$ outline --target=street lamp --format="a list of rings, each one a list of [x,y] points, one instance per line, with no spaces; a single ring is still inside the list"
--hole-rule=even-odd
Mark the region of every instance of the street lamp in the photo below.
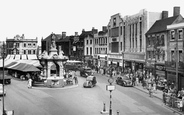
[[[1,115],[6,115],[6,112],[4,108],[4,81],[5,83],[4,76],[5,76],[4,69],[4,65],[5,51],[5,45],[3,41],[3,52],[2,56],[3,60],[3,96],[2,100],[3,98],[2,103],[2,112],[3,114]]]
[[[176,40],[175,54],[176,68],[176,86],[175,84],[176,88],[177,92],[179,88],[178,87],[178,41]]]
[[[111,84],[114,82],[114,78],[113,80],[112,75],[111,73],[109,80],[108,78],[109,85],[106,86],[106,90],[110,91],[110,104],[109,111],[109,115],[112,115],[112,94],[111,94],[114,89],[115,91],[115,86]],[[112,72],[112,71],[111,70],[111,72]]]

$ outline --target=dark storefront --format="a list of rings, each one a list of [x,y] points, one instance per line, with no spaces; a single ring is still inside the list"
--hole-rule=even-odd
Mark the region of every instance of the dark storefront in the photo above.
[[[176,63],[174,62],[170,62],[168,61],[165,63],[166,67],[166,71],[167,81],[168,81],[172,82],[177,83],[176,80]],[[177,71],[178,75],[178,90],[181,90],[181,88],[184,88],[184,63],[180,62],[179,61],[178,69],[178,73]]]

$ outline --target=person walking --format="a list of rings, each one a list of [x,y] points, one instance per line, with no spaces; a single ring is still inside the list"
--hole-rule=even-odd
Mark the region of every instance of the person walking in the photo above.
[[[77,75],[75,70],[74,75],[75,84],[78,84],[78,80]]]
[[[28,82],[28,88],[32,88],[32,81],[31,77],[29,77]]]

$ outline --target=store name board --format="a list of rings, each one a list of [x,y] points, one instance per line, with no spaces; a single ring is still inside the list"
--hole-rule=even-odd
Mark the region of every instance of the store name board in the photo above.
[[[156,69],[159,70],[160,70],[164,71],[165,69],[165,67],[164,66],[160,66],[156,65]]]
[[[97,58],[99,56],[95,55],[94,54],[94,58]]]
[[[122,59],[122,56],[112,55],[110,55],[109,58]]]
[[[114,42],[118,40],[116,38],[112,38],[113,43]]]
[[[137,55],[139,54],[135,55],[126,54],[125,53],[124,58],[129,59],[135,59],[144,60],[144,55]]]

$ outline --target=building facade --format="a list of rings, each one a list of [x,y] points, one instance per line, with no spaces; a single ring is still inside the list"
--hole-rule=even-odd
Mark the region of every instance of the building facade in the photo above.
[[[177,13],[172,16],[173,17],[168,17],[168,11],[163,11],[162,14],[162,19],[156,21],[151,28],[150,28],[146,34],[146,65],[145,63],[146,72],[149,76],[150,74],[150,73],[155,77],[161,78],[159,77],[165,78],[167,79],[165,63],[168,57],[167,52],[169,47],[168,44],[168,38],[167,25],[173,24],[173,23],[182,21],[184,19]],[[176,12],[175,10],[174,12]]]
[[[107,58],[108,48],[108,41],[107,36],[108,38],[107,34],[108,36],[107,28],[108,27],[104,26],[102,27],[102,31],[97,32],[99,33],[94,34],[94,47],[93,45],[94,50],[92,51],[94,51],[94,55],[93,57],[94,61],[94,65],[100,67],[107,67],[108,63],[107,60],[108,62]]]
[[[94,50],[93,52],[94,47],[93,49],[94,43],[93,44],[94,40],[94,34],[95,34],[99,31],[93,27],[91,31],[86,31],[83,29],[81,36],[83,36],[84,40],[84,61],[89,67],[93,67],[94,65],[93,66],[94,61],[93,63]]]
[[[184,50],[184,23],[183,21],[179,23],[175,23],[167,26],[168,34],[168,40],[167,44],[168,44],[167,56],[166,67],[167,80],[171,82],[174,82],[177,89],[180,90],[183,88],[184,88],[184,54],[183,56]]]
[[[145,62],[146,56],[145,57],[146,49],[146,43],[145,34],[148,30],[154,23],[156,20],[161,19],[161,13],[154,12],[150,12],[144,9],[139,12],[139,13],[129,16],[125,16],[121,25],[122,29],[122,51],[123,60],[124,64],[123,66],[124,68],[128,68],[131,72],[134,72],[140,70],[142,71],[143,70],[145,66]]]
[[[108,60],[108,65],[112,65],[116,68],[117,68],[123,65],[122,56],[121,50],[122,44],[121,39],[122,41],[122,31],[121,33],[122,27],[120,25],[121,21],[122,23],[122,18],[120,14],[118,13],[119,14],[112,15],[109,22],[107,27],[108,27],[108,54],[107,56]]]
[[[34,39],[25,39],[25,37],[23,33],[22,36],[18,35],[17,34],[14,38],[10,39],[12,38],[8,39],[7,37],[6,41],[6,45],[7,59],[9,58],[12,59],[37,59],[37,55],[35,54],[37,54],[38,42],[38,38]]]
[[[70,59],[73,60],[77,60],[82,61],[84,54],[84,38],[83,38],[78,35],[78,31],[77,33],[76,31],[74,36],[70,36],[71,44],[71,49],[72,47]]]

